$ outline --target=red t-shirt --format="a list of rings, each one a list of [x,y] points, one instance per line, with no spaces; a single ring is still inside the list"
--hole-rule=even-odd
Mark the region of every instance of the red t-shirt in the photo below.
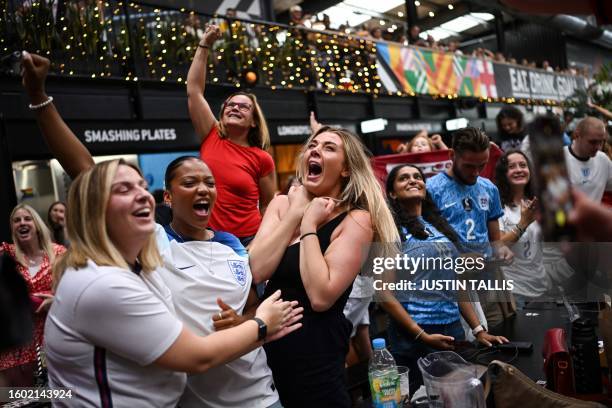
[[[209,222],[210,227],[217,230],[229,232],[241,238],[255,235],[261,222],[261,215],[258,208],[259,196],[259,179],[270,174],[274,169],[274,162],[269,153],[257,147],[247,147],[241,146],[219,136],[218,130],[215,126],[201,144],[200,157],[210,168],[216,181],[217,197]]]

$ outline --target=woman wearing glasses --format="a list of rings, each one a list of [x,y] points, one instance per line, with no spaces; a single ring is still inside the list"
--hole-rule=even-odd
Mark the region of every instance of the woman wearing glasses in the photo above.
[[[222,105],[218,121],[215,117],[203,94],[205,85],[207,62],[210,49],[220,35],[219,27],[209,24],[197,49],[187,77],[187,88],[189,113],[196,132],[203,137],[199,156],[208,164],[219,186],[216,210],[210,221],[210,226],[215,229],[229,232],[237,236],[246,247],[258,230],[265,209],[274,196],[275,190],[275,175],[273,158],[265,150],[270,144],[269,134],[265,118],[253,94],[241,92],[230,95]]]

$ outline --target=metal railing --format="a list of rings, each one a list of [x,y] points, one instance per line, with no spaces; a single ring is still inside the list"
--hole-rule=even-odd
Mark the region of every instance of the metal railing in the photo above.
[[[2,55],[18,50],[27,50],[51,58],[53,74],[64,76],[123,79],[130,81],[144,80],[184,82],[194,53],[208,23],[218,24],[222,34],[210,53],[208,80],[213,83],[232,84],[239,87],[247,83],[273,88],[310,88],[359,92],[377,92],[381,86],[376,69],[376,44],[372,41],[331,32],[323,32],[282,25],[199,14],[183,9],[162,8],[139,2],[88,0],[57,2],[53,0],[0,0],[0,49]]]

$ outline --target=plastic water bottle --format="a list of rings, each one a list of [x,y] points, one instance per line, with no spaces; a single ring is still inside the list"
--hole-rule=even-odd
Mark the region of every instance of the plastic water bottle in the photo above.
[[[373,349],[373,355],[369,365],[369,377],[373,406],[376,408],[395,408],[400,407],[401,398],[400,385],[400,379],[394,358],[386,348],[385,340],[381,338],[377,338],[372,341]]]

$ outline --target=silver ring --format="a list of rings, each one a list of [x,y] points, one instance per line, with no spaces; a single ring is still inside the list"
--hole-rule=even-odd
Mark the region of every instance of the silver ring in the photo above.
[[[220,310],[218,313],[219,318],[222,319],[223,319],[222,313]]]

